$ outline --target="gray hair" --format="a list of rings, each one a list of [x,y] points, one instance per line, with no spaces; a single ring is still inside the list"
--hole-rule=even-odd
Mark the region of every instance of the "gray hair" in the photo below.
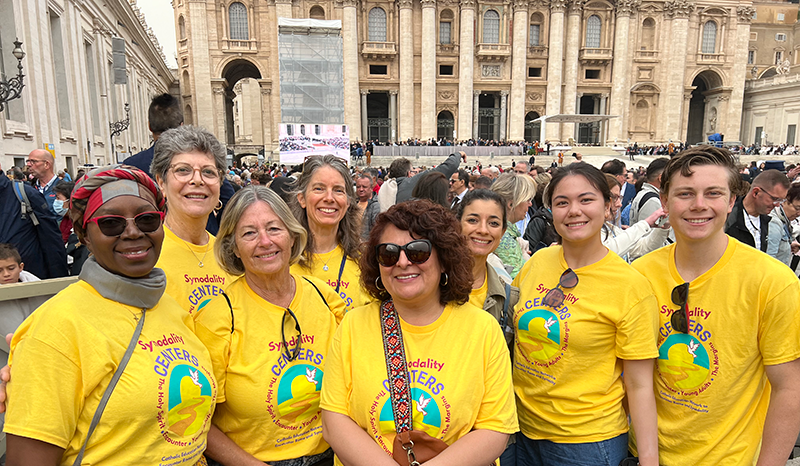
[[[536,193],[536,184],[532,178],[526,174],[518,174],[511,172],[506,172],[499,176],[491,186],[491,190],[501,195],[507,203],[511,204],[511,208],[513,208],[521,203],[532,199]]]
[[[246,272],[242,260],[236,256],[237,249],[235,241],[237,224],[248,208],[258,202],[263,202],[269,205],[270,207],[286,226],[293,240],[290,259],[290,265],[298,261],[305,249],[308,235],[306,231],[294,216],[286,203],[273,191],[265,186],[251,185],[240,190],[230,199],[223,213],[214,248],[214,253],[218,263],[223,270],[232,275],[240,275]]]
[[[215,167],[223,174],[226,170],[226,156],[224,148],[214,135],[203,128],[189,125],[179,126],[179,127],[167,130],[160,134],[154,146],[154,154],[150,169],[152,176],[157,179],[165,180],[171,164],[173,157],[179,154],[193,152],[200,152],[210,155],[214,160]]]

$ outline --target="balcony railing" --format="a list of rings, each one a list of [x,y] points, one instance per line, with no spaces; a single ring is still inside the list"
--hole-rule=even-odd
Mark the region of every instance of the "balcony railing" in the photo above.
[[[397,53],[396,42],[387,42],[365,41],[362,46],[362,54],[367,58],[393,58]]]
[[[725,63],[725,53],[697,53],[697,59],[698,63]]]
[[[635,50],[635,60],[644,61],[654,61],[658,59],[659,52],[654,50]]]
[[[548,46],[528,46],[528,58],[547,58],[548,54]]]
[[[252,39],[250,40],[242,40],[222,39],[222,46],[223,50],[227,50],[248,53],[257,53],[257,41]]]
[[[478,57],[490,60],[504,60],[511,55],[511,44],[500,44],[478,43],[476,49],[476,54]]]
[[[437,44],[437,55],[458,55],[459,51],[459,46],[455,44]]]
[[[581,48],[579,54],[579,59],[586,64],[601,64],[599,65],[607,64],[613,59],[613,53],[611,48]]]

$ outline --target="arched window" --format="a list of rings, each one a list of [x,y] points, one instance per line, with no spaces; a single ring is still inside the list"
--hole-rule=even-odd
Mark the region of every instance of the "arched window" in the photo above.
[[[179,36],[181,40],[186,39],[186,36],[185,21],[184,17],[181,15],[178,20],[179,26]]]
[[[369,10],[368,23],[368,29],[369,41],[374,42],[386,42],[387,32],[387,24],[385,11],[382,8],[376,7]]]
[[[533,47],[538,46],[542,43],[540,41],[541,25],[544,19],[540,13],[535,13],[531,15],[531,21],[529,27],[529,46]]]
[[[655,21],[651,18],[646,18],[642,24],[642,35],[641,50],[655,50]]]
[[[712,21],[709,21],[704,24],[703,29],[702,44],[701,49],[702,53],[716,53],[716,41],[717,27],[716,23]]]
[[[483,23],[483,43],[499,43],[500,20],[499,15],[495,10],[489,10],[484,14]]]
[[[439,31],[439,36],[440,44],[448,45],[452,43],[452,33],[451,35],[452,28],[453,14],[451,10],[446,9],[441,12],[440,18]]]
[[[596,15],[591,15],[587,21],[585,43],[585,48],[600,48],[601,40],[601,25],[602,23],[600,17]]]
[[[184,123],[187,125],[192,125],[193,123],[193,119],[192,110],[191,106],[187,104],[184,109]]]
[[[244,4],[238,2],[234,2],[229,7],[230,40],[249,40],[248,28],[247,10]]]
[[[183,82],[181,83],[182,89],[182,95],[191,95],[190,78],[189,74],[187,70],[184,70],[182,74],[183,78]]]
[[[324,20],[325,18],[325,13],[324,9],[320,6],[318,5],[314,5],[310,10],[309,16],[311,19],[315,19]]]

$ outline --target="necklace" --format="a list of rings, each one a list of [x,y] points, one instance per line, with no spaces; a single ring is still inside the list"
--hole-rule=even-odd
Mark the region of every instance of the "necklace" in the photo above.
[[[327,272],[329,270],[328,263],[330,260],[334,255],[335,254],[331,254],[325,262],[322,269]]]
[[[204,265],[204,261],[208,252],[210,244],[210,239],[206,244],[206,249],[201,259],[195,253],[190,244],[181,238],[176,234],[175,236],[179,238],[186,246],[192,254],[198,261],[198,266],[203,269]],[[170,226],[165,222],[165,225],[171,230],[172,230]],[[174,230],[173,233],[174,235]]]

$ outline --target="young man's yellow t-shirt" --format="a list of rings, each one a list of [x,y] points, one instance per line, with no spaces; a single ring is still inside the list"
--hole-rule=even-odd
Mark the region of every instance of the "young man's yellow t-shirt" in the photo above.
[[[515,338],[513,376],[522,433],[532,439],[568,443],[596,442],[616,437],[628,431],[628,421],[623,407],[624,387],[621,377],[623,360],[639,360],[655,358],[658,354],[656,346],[657,314],[654,296],[646,279],[612,251],[596,263],[574,270],[579,279],[577,286],[563,290],[566,296],[564,304],[556,309],[543,305],[542,300],[550,289],[556,286],[562,273],[568,268],[560,245],[539,250],[523,267],[512,284],[520,288],[520,298],[514,310]]]
[[[633,262],[633,266],[651,281],[658,301],[660,324],[658,334],[659,353],[654,381],[658,418],[660,463],[667,466],[678,465],[710,466],[727,465],[754,465],[759,454],[770,391],[764,367],[789,362],[800,357],[800,281],[785,265],[759,251],[729,237],[726,251],[713,267],[690,283],[688,302],[690,323],[688,335],[671,328],[670,317],[676,306],[671,299],[672,288],[685,282],[675,267],[674,245],[659,249]],[[635,438],[631,445],[635,451]]]
[[[236,444],[259,460],[269,462],[296,458],[322,453],[330,447],[323,439],[319,401],[329,344],[345,311],[344,302],[322,281],[308,277],[313,284],[298,276],[293,276],[297,290],[289,307],[298,319],[302,335],[296,359],[290,361],[285,357],[281,329],[283,324],[288,350],[294,350],[298,335],[294,321],[283,307],[276,306],[257,295],[242,276],[225,291],[231,301],[234,317],[224,297],[218,297],[196,314],[197,334],[210,351],[219,388],[218,403],[213,423]]]
[[[167,287],[165,293],[173,297],[189,314],[193,314],[206,305],[216,296],[226,289],[236,277],[228,274],[219,266],[214,255],[214,249],[215,237],[209,233],[209,241],[207,245],[199,246],[184,241],[173,233],[170,229],[164,226],[164,239],[160,256],[156,266],[164,271],[167,277]],[[198,265],[202,262],[203,266]]]
[[[344,302],[348,310],[369,303],[373,298],[360,286],[360,268],[357,262],[350,258],[346,258],[340,279],[340,273],[343,256],[343,249],[338,245],[332,251],[322,254],[314,254],[313,268],[306,268],[297,263],[291,266],[291,273],[298,275],[308,275],[319,279],[328,284],[331,288],[336,289],[338,284],[338,293]]]
[[[8,386],[9,400],[4,432],[49,443],[66,450],[59,464],[72,465],[82,445],[99,402],[134,333],[141,310],[102,297],[86,282],[80,281],[68,287],[37,309],[16,331],[11,346],[12,381]],[[147,310],[143,329],[130,360],[112,394],[86,449],[83,464],[102,465],[195,465],[206,448],[206,437],[211,425],[217,388],[208,351],[195,335],[193,319],[168,295],[164,294],[156,306]]]
[[[490,314],[467,303],[460,306],[448,303],[439,319],[426,326],[414,326],[401,320],[406,360],[408,364],[411,387],[413,427],[451,444],[474,429],[486,429],[509,434],[518,430],[511,379],[508,350],[497,322]],[[378,301],[348,312],[334,338],[328,356],[321,403],[323,409],[348,416],[360,426],[390,455],[396,432],[388,385]]]

